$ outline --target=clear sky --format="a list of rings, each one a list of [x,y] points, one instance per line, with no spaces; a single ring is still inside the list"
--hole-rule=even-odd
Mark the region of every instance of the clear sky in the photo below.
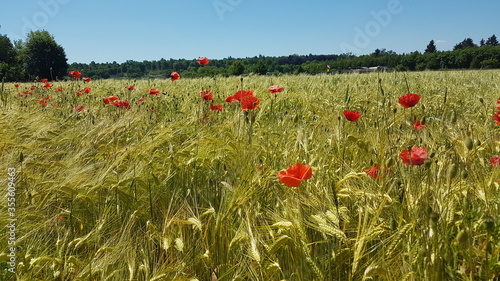
[[[0,34],[5,34],[12,40],[25,38],[29,30],[46,30],[53,35],[57,43],[64,47],[69,62],[117,62],[184,58],[193,59],[203,56],[214,59],[252,57],[257,55],[274,56],[297,54],[338,54],[350,52],[357,55],[372,53],[377,47],[401,53],[417,51],[423,52],[430,40],[435,40],[438,50],[448,50],[469,36],[476,43],[495,34],[500,38],[500,1],[496,0],[319,0],[315,1],[281,0],[87,0],[3,0],[0,6]]]

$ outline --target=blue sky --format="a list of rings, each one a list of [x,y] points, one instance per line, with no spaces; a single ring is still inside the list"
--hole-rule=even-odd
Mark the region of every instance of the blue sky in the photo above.
[[[457,43],[468,37],[478,44],[481,38],[486,39],[494,33],[500,38],[500,0],[323,0],[313,1],[285,0],[184,0],[180,1],[164,0],[26,0],[19,1],[9,0],[1,4],[0,17],[0,34],[5,34],[13,40],[25,38],[27,31],[41,29],[49,31],[58,43],[64,47],[69,62],[123,62],[127,60],[153,60],[177,58],[193,59],[203,56],[214,59],[231,57],[276,56],[295,54],[338,54],[349,52],[357,55],[371,53],[377,48],[385,48],[400,53],[423,51],[430,40],[435,40],[438,50],[450,50]]]

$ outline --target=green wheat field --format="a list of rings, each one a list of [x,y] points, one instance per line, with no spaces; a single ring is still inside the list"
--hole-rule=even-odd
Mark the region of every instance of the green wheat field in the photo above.
[[[8,82],[2,84],[0,106],[1,156],[0,181],[1,187],[0,219],[5,226],[15,217],[15,231],[4,226],[0,232],[0,280],[173,280],[177,281],[276,280],[496,280],[500,277],[499,249],[500,167],[490,164],[491,157],[500,154],[500,127],[493,119],[500,94],[500,70],[477,71],[395,72],[365,74],[223,77],[194,79],[106,80],[52,82],[52,89],[39,82],[15,84]],[[312,166],[312,176],[297,187],[288,187],[276,175],[296,163]],[[243,111],[238,102],[228,103],[225,99],[241,90],[253,90],[260,101],[259,109]],[[423,165],[406,165],[399,156],[402,150],[424,146],[429,154]],[[422,95],[416,107],[404,108],[397,99],[407,93]],[[130,110],[102,102],[111,95],[130,102]],[[357,110],[363,115],[355,122],[349,122],[343,115],[344,110]],[[365,172],[375,164],[379,165],[378,178],[371,177]],[[214,101],[202,100],[199,91],[211,90]],[[274,84],[283,87],[283,92],[272,94],[267,89]],[[223,111],[210,110],[210,103],[222,105]],[[413,128],[414,120],[421,120],[425,128]],[[148,95],[149,88],[161,91],[156,95]],[[8,186],[15,186],[15,190],[8,194]]]

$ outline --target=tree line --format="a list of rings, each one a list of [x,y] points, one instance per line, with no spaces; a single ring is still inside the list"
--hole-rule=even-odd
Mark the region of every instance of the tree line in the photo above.
[[[270,57],[262,55],[244,58],[236,58],[212,59],[208,65],[204,66],[199,65],[195,59],[164,59],[149,61],[135,61],[131,60],[121,63],[114,62],[98,63],[76,63],[68,64],[64,48],[56,42],[53,36],[48,31],[33,31],[28,34],[26,39],[12,42],[6,35],[0,35],[0,79],[7,81],[31,81],[38,78],[46,78],[54,80],[67,78],[68,70],[79,70],[84,76],[96,79],[119,78],[135,79],[140,78],[159,78],[166,77],[172,72],[179,72],[185,77],[226,76],[248,74],[257,74],[261,75],[298,74],[302,73],[315,74],[328,72],[333,73],[339,73],[355,68],[377,66],[382,66],[399,71],[411,71],[447,69],[485,69],[500,68],[500,45],[495,35],[490,36],[487,40],[481,39],[479,44],[475,44],[471,38],[467,38],[456,44],[452,51],[441,51],[437,50],[434,40],[430,41],[423,52],[417,50],[413,52],[400,54],[384,49],[377,49],[369,54],[357,56],[352,54],[328,55],[299,55],[295,54],[286,56]]]

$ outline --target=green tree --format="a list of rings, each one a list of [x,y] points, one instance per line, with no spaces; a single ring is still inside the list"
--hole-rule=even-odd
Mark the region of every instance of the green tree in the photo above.
[[[37,76],[41,78],[48,78],[53,80],[57,77],[61,78],[66,75],[68,68],[67,58],[63,47],[55,42],[53,35],[46,31],[32,31],[27,36],[26,41],[22,43],[22,61],[29,79]]]
[[[496,36],[494,34],[490,37],[489,37],[485,43],[485,45],[490,46],[498,46],[499,44],[499,43]]]
[[[14,64],[15,62],[16,53],[14,47],[14,46],[9,38],[5,35],[0,35],[0,62],[3,62],[9,64]]]
[[[233,62],[229,68],[229,74],[232,75],[240,75],[244,73],[245,67],[241,61],[239,60],[237,60]]]
[[[500,61],[498,59],[494,58],[493,59],[489,59],[481,61],[480,66],[481,68],[485,69],[489,69],[500,68]]]
[[[16,50],[14,46],[10,40],[6,35],[0,35],[0,81],[4,78],[7,80],[12,80],[12,81],[20,79],[20,75],[19,68],[17,62],[17,54]]]
[[[263,62],[265,61],[259,60],[255,68],[255,73],[256,73],[260,75],[265,75],[267,72],[267,67],[265,63]]]
[[[456,45],[455,45],[453,50],[458,50],[467,48],[476,47],[478,46],[472,42],[474,41],[470,38],[466,38],[461,42]]]
[[[436,46],[434,40],[431,40],[429,44],[427,46],[424,52],[425,53],[435,53],[436,51]]]

